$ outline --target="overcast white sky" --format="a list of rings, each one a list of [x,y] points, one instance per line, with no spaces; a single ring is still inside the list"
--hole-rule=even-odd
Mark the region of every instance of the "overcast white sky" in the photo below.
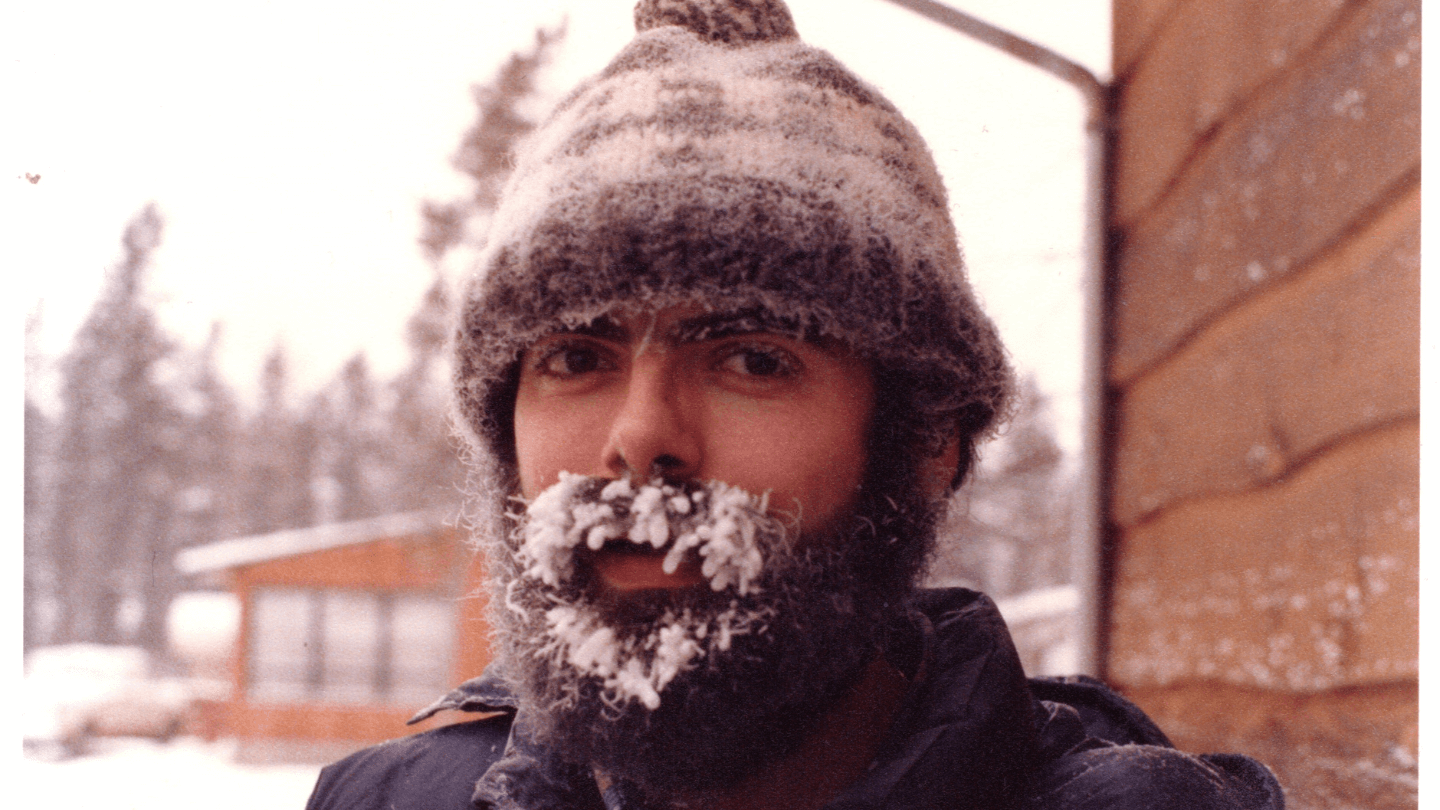
[[[529,46],[535,27],[569,16],[569,36],[546,84],[557,92],[600,69],[633,34],[630,0],[337,2],[330,0],[214,4],[161,0],[24,4],[8,12],[3,43],[7,121],[0,140],[5,165],[0,263],[22,285],[16,320],[39,308],[44,323],[39,347],[51,359],[63,353],[115,259],[125,223],[149,200],[158,204],[168,223],[149,283],[164,325],[192,346],[201,343],[213,319],[225,321],[222,364],[233,385],[250,392],[269,347],[285,340],[301,392],[319,387],[352,354],[363,348],[378,375],[393,374],[404,360],[403,323],[432,277],[416,246],[419,201],[450,198],[466,188],[447,161],[475,112],[467,88],[488,78],[510,51]],[[830,51],[893,99],[927,137],[946,179],[972,278],[1021,366],[1035,371],[1056,400],[1065,445],[1075,448],[1080,378],[1080,245],[1083,211],[1083,108],[1070,86],[881,0],[789,0],[801,37]],[[1056,49],[1105,77],[1109,63],[1109,0],[969,0],[954,5]]]

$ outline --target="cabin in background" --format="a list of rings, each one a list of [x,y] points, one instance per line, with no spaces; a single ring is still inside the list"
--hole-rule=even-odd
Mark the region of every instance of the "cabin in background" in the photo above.
[[[480,674],[490,660],[481,561],[466,545],[459,529],[439,514],[419,512],[235,539],[187,550],[177,557],[177,566],[187,574],[223,577],[239,601],[241,620],[231,668],[232,686],[228,700],[206,707],[205,724],[212,735],[238,738],[244,759],[321,759],[446,722],[444,716],[413,727],[404,725],[414,713],[463,680]]]

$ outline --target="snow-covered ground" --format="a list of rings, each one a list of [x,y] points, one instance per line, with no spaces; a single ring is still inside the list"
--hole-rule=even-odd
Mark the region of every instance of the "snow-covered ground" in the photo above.
[[[242,810],[303,808],[317,776],[319,765],[243,765],[232,761],[233,744],[183,737],[166,744],[131,737],[97,740],[90,755],[57,761],[25,757],[19,769],[19,800],[5,804],[27,810],[77,810],[100,807],[110,810]]]

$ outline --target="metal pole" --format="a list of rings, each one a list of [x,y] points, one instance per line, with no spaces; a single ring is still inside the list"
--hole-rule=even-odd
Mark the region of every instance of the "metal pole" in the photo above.
[[[962,11],[932,0],[887,0],[893,3],[1007,53],[1039,68],[1076,87],[1086,98],[1092,119],[1087,124],[1092,128],[1105,124],[1108,108],[1107,102],[1108,86],[1085,67],[1043,46],[1025,39]]]
[[[1107,105],[1102,95],[1100,112],[1092,112],[1092,121],[1087,130],[1086,186],[1083,287],[1082,447],[1072,570],[1080,595],[1077,623],[1080,650],[1077,663],[1080,672],[1103,678],[1106,674],[1106,629],[1109,604],[1102,572],[1106,545],[1104,541],[1108,474],[1107,424],[1109,419],[1105,373],[1107,329],[1105,323],[1109,260],[1107,236],[1110,140]]]
[[[1077,88],[1085,98],[1088,109],[1086,163],[1086,224],[1084,240],[1084,325],[1082,429],[1078,511],[1072,550],[1072,574],[1081,597],[1078,612],[1079,659],[1076,663],[1080,673],[1104,676],[1102,612],[1106,609],[1101,579],[1103,546],[1102,540],[1106,473],[1104,469],[1106,404],[1104,379],[1106,282],[1109,263],[1106,223],[1108,215],[1108,161],[1110,153],[1109,86],[1083,66],[1055,52],[959,10],[931,0],[887,0],[1050,73]]]

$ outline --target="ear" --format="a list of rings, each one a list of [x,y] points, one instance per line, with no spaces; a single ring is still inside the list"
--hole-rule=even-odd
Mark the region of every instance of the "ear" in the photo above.
[[[944,499],[949,493],[956,477],[960,460],[960,439],[952,434],[947,440],[939,454],[923,460],[920,472],[920,483],[925,494],[932,500]]]

